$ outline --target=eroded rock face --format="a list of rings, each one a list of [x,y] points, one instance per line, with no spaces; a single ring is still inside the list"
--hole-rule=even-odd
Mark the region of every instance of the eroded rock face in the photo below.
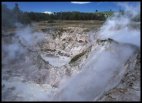
[[[105,42],[103,46],[98,46],[96,50],[91,51],[91,52],[84,65],[83,65],[80,73],[76,75],[71,77],[66,83],[64,87],[61,87],[58,92],[53,99],[53,100],[62,101],[90,101],[94,100],[96,101],[106,92],[118,85],[128,69],[128,67],[124,64],[127,63],[130,59],[131,61],[131,56],[135,55],[135,54],[138,49],[136,46],[133,46],[129,44],[125,44],[116,42],[113,40],[105,40]]]
[[[50,100],[46,98],[49,96],[51,89],[51,92],[55,92],[58,87],[61,80],[65,77],[69,77],[73,74],[77,73],[79,71],[79,67],[84,60],[85,62],[86,57],[82,59],[75,65],[70,65],[69,63],[71,59],[71,58],[87,49],[87,42],[86,44],[87,38],[86,33],[83,32],[82,33],[83,29],[78,27],[74,28],[64,28],[68,30],[67,31],[65,30],[61,32],[57,30],[53,29],[53,32],[52,29],[46,31],[47,35],[46,39],[35,46],[27,46],[17,38],[16,37],[12,37],[12,38],[16,38],[9,42],[5,41],[10,37],[4,37],[3,41],[7,43],[15,43],[19,45],[25,50],[24,54],[20,55],[21,58],[23,55],[23,59],[19,60],[14,59],[12,64],[5,65],[3,62],[2,77],[2,83],[3,87],[2,94],[2,100],[5,101],[30,100],[37,100],[39,101],[42,97],[42,101],[45,100]],[[38,97],[37,98],[35,94],[37,94],[37,93],[42,95]],[[53,36],[57,35],[57,37],[53,37],[52,38],[52,34],[54,34]],[[19,88],[25,88],[25,92],[24,90]],[[33,93],[32,89],[33,90],[35,91],[34,95]],[[80,43],[79,40],[83,40]],[[45,85],[45,88],[43,88],[43,85]],[[59,33],[63,33],[59,35],[58,36]],[[37,85],[35,86],[33,88],[33,85]],[[10,89],[12,88],[17,88],[15,89]],[[55,93],[51,93],[51,95],[53,94]],[[14,41],[16,40],[17,42]]]
[[[61,30],[48,28],[48,30],[44,30],[47,34],[46,40],[41,43],[37,44],[38,49],[22,46],[23,48],[27,48],[23,58],[8,65],[3,64],[2,74],[2,100],[7,101],[27,100],[30,101],[36,100],[37,101],[47,101],[52,99],[55,100],[67,100],[96,101],[103,101],[132,100],[139,100],[140,96],[139,94],[140,90],[139,82],[140,80],[139,76],[140,74],[140,62],[137,61],[140,60],[136,58],[137,52],[132,53],[131,50],[137,51],[135,46],[127,44],[122,44],[116,41],[111,39],[101,40],[97,40],[91,45],[88,40],[88,36],[87,32],[83,32],[85,28],[75,27],[68,27]],[[99,77],[104,78],[102,81],[98,81]],[[130,58],[129,57],[131,53],[134,57]],[[114,72],[114,75],[108,75],[112,73],[110,72]],[[116,80],[119,85],[116,86]],[[123,57],[126,57],[126,59],[122,60]],[[104,68],[105,72],[101,72]],[[64,80],[65,84],[61,84]],[[108,67],[106,63],[110,64]],[[111,61],[112,58],[115,61]],[[124,74],[125,76],[121,78]],[[105,87],[108,88],[101,89]],[[124,65],[120,65],[121,63]],[[99,70],[96,66],[98,66]],[[94,84],[98,83],[98,85]],[[114,89],[111,88],[115,87]],[[47,36],[50,35],[50,37]]]
[[[119,84],[113,89],[104,94],[99,100],[100,101],[140,101],[140,78],[141,80],[140,75],[140,52],[138,52],[124,65],[127,66],[127,70],[126,73]]]

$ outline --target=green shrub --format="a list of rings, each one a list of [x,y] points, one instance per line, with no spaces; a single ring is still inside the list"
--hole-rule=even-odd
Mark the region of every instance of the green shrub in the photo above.
[[[82,56],[86,53],[86,52],[86,51],[79,54],[74,56],[69,63],[69,64],[75,62],[76,61]]]

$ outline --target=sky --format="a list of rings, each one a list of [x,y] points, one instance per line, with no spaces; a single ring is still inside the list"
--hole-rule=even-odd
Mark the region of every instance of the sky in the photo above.
[[[101,11],[109,11],[111,9],[113,11],[118,11],[124,8],[121,8],[118,4],[118,3],[122,3],[122,4],[125,2],[1,2],[7,5],[8,7],[8,8],[12,9],[14,7],[15,3],[18,3],[21,10],[23,11],[32,12],[30,11],[35,12],[45,12],[50,13],[55,12],[68,11],[72,11],[89,12],[95,12],[96,10]],[[140,2],[126,2],[129,3],[131,5],[136,6],[140,5]]]

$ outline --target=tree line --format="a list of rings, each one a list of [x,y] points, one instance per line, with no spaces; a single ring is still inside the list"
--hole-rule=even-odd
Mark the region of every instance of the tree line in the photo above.
[[[97,9],[96,12],[92,13],[76,12],[78,11],[70,12],[54,12],[53,14],[49,14],[34,12],[24,12],[21,10],[20,9],[18,4],[16,3],[14,8],[13,9],[9,9],[6,4],[2,4],[2,27],[10,27],[14,26],[13,24],[17,22],[19,23],[26,24],[30,24],[32,22],[37,22],[46,20],[50,21],[57,20],[104,20],[106,19],[105,14],[97,12],[99,11]]]

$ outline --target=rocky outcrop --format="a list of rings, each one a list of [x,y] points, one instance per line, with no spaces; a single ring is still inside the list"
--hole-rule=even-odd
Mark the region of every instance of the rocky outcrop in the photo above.
[[[74,76],[69,79],[64,87],[61,87],[58,92],[53,99],[53,100],[64,101],[91,101],[93,100],[98,101],[99,98],[105,93],[117,86],[120,82],[126,73],[129,68],[126,65],[129,61],[134,61],[132,60],[131,60],[132,56],[136,55],[136,51],[138,51],[138,48],[129,44],[119,43],[114,40],[109,39],[107,40],[101,40],[101,42],[105,42],[104,45],[98,46],[95,47],[98,48],[92,51],[91,52],[86,60],[86,62],[82,65],[81,70],[81,72]],[[100,79],[101,79],[101,81],[97,81]]]
[[[41,100],[38,96],[43,95],[43,100],[47,100],[48,93],[50,94],[53,100],[67,100],[96,101],[121,101],[125,100],[128,101],[132,100],[134,101],[140,99],[140,83],[139,85],[140,77],[139,79],[140,71],[140,53],[137,53],[138,51],[137,47],[133,45],[122,43],[122,44],[110,38],[103,40],[97,40],[91,44],[88,40],[88,36],[87,32],[83,32],[85,28],[75,27],[67,27],[62,29],[52,28],[45,28],[41,27],[42,31],[48,34],[47,35],[46,40],[39,44],[37,49],[33,46],[34,47],[28,47],[23,43],[19,41],[20,46],[27,50],[24,55],[24,59],[20,59],[15,61],[11,64],[7,65],[3,64],[2,74],[2,81],[3,79],[2,88],[3,88],[2,95],[2,100]],[[11,43],[9,38],[5,35],[5,40],[7,43]],[[16,90],[21,87],[25,88],[26,92],[22,90]],[[64,80],[65,84],[61,84]],[[37,97],[36,93],[39,94]],[[38,91],[34,93],[33,91]]]
[[[129,60],[125,65],[126,67],[127,65],[127,70],[124,76],[119,84],[114,88],[104,94],[98,101],[140,101],[140,78],[141,80],[140,75],[140,52],[138,52],[130,59]]]

